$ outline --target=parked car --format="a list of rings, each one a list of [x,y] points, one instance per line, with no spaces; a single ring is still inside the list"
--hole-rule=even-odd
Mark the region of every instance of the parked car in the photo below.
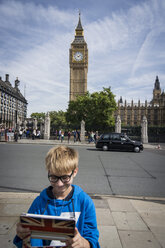
[[[122,133],[105,133],[100,136],[101,137],[97,140],[96,144],[96,148],[104,150],[104,151],[109,150],[116,150],[127,151],[131,151],[138,152],[143,151],[143,144],[139,141],[135,141],[131,140],[128,136]]]

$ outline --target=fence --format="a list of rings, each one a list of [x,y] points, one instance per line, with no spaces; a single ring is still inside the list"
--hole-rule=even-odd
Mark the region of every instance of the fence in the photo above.
[[[165,127],[155,127],[157,126],[153,127],[149,126],[148,129],[148,142],[153,143],[165,143]],[[136,140],[141,140],[141,126],[132,127],[124,126],[126,127],[122,127],[121,131],[124,133],[126,133],[131,139]]]

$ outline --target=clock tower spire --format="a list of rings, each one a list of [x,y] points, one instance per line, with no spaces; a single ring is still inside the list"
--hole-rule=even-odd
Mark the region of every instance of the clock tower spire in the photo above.
[[[75,30],[76,32],[75,36],[83,36],[83,30],[81,22],[81,14],[79,10],[79,19],[77,27]]]
[[[79,19],[78,24],[75,30],[75,36],[74,40],[71,44],[70,52],[70,56],[69,60],[70,64],[70,92],[69,99],[70,101],[75,100],[77,96],[84,95],[87,91],[87,82],[88,62],[88,52],[87,43],[85,42],[82,24],[81,23],[81,16],[79,11]]]

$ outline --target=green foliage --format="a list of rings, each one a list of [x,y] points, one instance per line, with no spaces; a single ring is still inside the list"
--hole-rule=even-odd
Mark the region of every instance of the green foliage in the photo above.
[[[51,130],[61,129],[66,130],[67,128],[67,124],[65,114],[67,113],[65,112],[61,110],[62,111],[51,111],[49,112],[50,116],[51,124]],[[41,117],[43,121],[45,119],[45,115],[47,114],[43,113],[32,113],[31,116],[31,118],[37,118],[38,123],[42,122],[41,121]]]
[[[103,91],[97,92],[95,92],[91,94],[88,92],[83,96],[78,96],[75,101],[71,101],[69,104],[66,114],[66,119],[72,128],[79,128],[80,126],[81,121],[84,120],[85,122],[86,130],[103,131],[111,129],[109,128],[113,126],[114,126],[114,120],[113,113],[116,109],[116,103],[114,97],[115,97],[111,91],[110,87],[108,88],[103,88]]]
[[[45,118],[45,113],[41,112],[42,113],[39,113],[35,112],[37,113],[32,113],[31,116],[31,118],[36,118],[39,124],[41,121],[42,120],[46,119]]]
[[[63,130],[67,129],[67,125],[65,116],[65,112],[61,110],[62,111],[53,111],[49,112],[50,114],[51,125],[51,129],[65,129]]]

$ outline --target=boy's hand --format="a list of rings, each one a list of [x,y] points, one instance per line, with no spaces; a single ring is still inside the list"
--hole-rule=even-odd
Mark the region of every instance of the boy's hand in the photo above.
[[[66,244],[67,248],[90,248],[90,244],[86,239],[82,237],[78,231],[77,227],[76,229],[75,227],[75,234],[74,238],[70,239],[71,240],[66,241]]]
[[[24,239],[26,237],[31,234],[31,232],[29,228],[26,228],[22,227],[21,223],[17,223],[17,227],[16,230],[17,235],[20,239]]]

